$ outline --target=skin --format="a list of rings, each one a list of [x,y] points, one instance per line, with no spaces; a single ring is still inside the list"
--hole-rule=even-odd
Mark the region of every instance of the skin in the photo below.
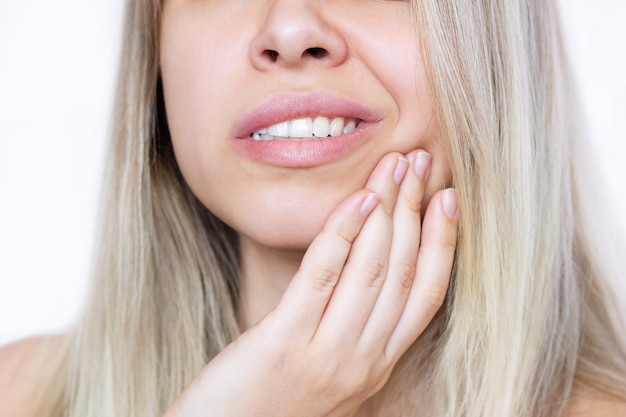
[[[169,125],[176,156],[185,180],[203,204],[240,234],[243,272],[242,322],[250,329],[209,363],[165,415],[192,416],[209,409],[213,415],[301,416],[348,416],[365,413],[364,402],[383,386],[397,361],[429,323],[445,298],[455,250],[459,209],[455,190],[440,191],[452,179],[433,116],[433,107],[408,2],[320,1],[286,0],[243,2],[171,0],[164,3],[161,32],[161,69]],[[239,118],[261,100],[276,93],[334,92],[365,104],[381,116],[366,142],[349,154],[320,165],[304,168],[286,168],[246,157],[232,145]],[[313,47],[323,54],[309,53]]]
[[[169,0],[163,6],[161,64],[169,126],[172,133],[176,155],[186,180],[194,192],[210,210],[246,237],[263,246],[302,253],[317,234],[331,211],[351,193],[363,187],[375,166],[384,155],[393,151],[405,154],[419,147],[433,154],[433,180],[427,184],[427,199],[451,180],[433,116],[432,102],[421,59],[414,26],[411,21],[408,2],[348,1],[335,2],[283,1],[236,2]],[[293,94],[307,92],[335,92],[370,106],[383,116],[374,136],[359,149],[338,161],[307,169],[285,169],[249,160],[233,150],[231,138],[238,120],[258,102],[276,93]],[[312,47],[323,48],[327,55],[316,59],[305,51]],[[278,52],[277,62],[272,62],[266,51]]]
[[[3,400],[0,404],[0,417],[30,417],[36,415],[32,399],[36,396],[38,388],[50,378],[51,370],[51,365],[56,359],[56,353],[60,350],[63,343],[63,336],[39,336],[13,343],[0,349],[0,390]],[[626,415],[626,402],[621,402],[604,396],[584,387],[575,387],[571,400],[563,417],[618,417]],[[171,409],[169,413],[175,413]]]
[[[385,384],[398,359],[423,331],[441,305],[447,289],[456,241],[459,211],[455,190],[441,190],[452,180],[436,125],[432,121],[432,103],[407,2],[273,0],[248,2],[166,0],[163,15],[161,60],[169,123],[179,164],[189,186],[206,206],[240,233],[242,243],[243,321],[247,331],[210,362],[167,411],[165,416],[343,416],[367,415],[366,401]],[[235,122],[252,105],[273,92],[335,91],[372,106],[383,116],[369,141],[346,157],[310,169],[284,169],[243,158],[230,145]],[[28,399],[38,385],[55,348],[39,340],[29,340],[0,350],[0,391],[5,399],[0,406],[0,416],[28,416]],[[582,395],[573,402],[567,415],[619,415],[624,409]],[[326,50],[322,57],[306,53],[312,47]],[[267,51],[275,51],[278,59],[269,61]]]
[[[335,209],[307,252],[299,269],[276,308],[211,361],[165,415],[172,416],[192,416],[203,409],[218,415],[301,416],[354,416],[366,400],[383,386],[398,359],[421,333],[441,305],[447,288],[455,245],[458,210],[454,191],[440,192],[433,197],[425,215],[420,243],[420,210],[425,182],[417,174],[425,161],[415,152],[408,155],[408,162],[395,153],[385,156],[370,177],[366,189],[357,191]],[[394,182],[398,166],[405,177],[401,184]],[[371,191],[376,192],[375,207],[371,205]],[[403,232],[393,232],[395,226],[404,225]]]
[[[177,159],[187,182],[199,199],[214,213],[241,234],[243,255],[243,318],[246,328],[255,323],[275,306],[300,264],[304,252],[319,232],[332,210],[351,193],[363,188],[377,163],[390,151],[405,154],[419,148],[432,154],[431,174],[425,186],[424,208],[435,192],[452,183],[447,159],[433,114],[433,105],[408,2],[350,1],[333,2],[283,1],[236,2],[169,0],[164,3],[161,38],[161,64],[168,118]],[[285,169],[253,161],[234,151],[231,140],[237,121],[258,102],[275,93],[295,94],[314,92],[335,92],[369,106],[383,116],[371,138],[354,152],[336,161],[307,169]],[[327,53],[319,59],[308,54],[307,48],[323,48]],[[274,63],[266,51],[274,51],[278,56]]]
[[[59,360],[59,354],[63,349],[64,336],[39,336],[19,341],[4,347],[0,351],[0,398],[0,417],[29,417],[37,415],[37,407],[38,389],[54,376],[55,367]]]

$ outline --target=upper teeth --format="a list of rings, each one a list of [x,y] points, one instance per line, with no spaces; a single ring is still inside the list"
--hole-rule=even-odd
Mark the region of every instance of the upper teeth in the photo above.
[[[356,127],[357,121],[353,119],[345,119],[342,117],[338,117],[330,119],[326,117],[307,118],[295,119],[279,123],[257,130],[251,135],[254,140],[270,140],[278,138],[308,138],[319,137],[338,136],[352,132]]]

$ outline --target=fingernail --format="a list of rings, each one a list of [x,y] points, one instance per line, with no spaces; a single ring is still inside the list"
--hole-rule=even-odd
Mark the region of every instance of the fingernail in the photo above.
[[[415,172],[418,177],[424,181],[427,176],[430,169],[430,165],[432,157],[429,153],[422,151],[417,153],[415,161]]]
[[[379,198],[376,193],[369,193],[365,198],[361,206],[360,210],[360,214],[365,217],[368,216],[377,205],[380,199]]]
[[[449,188],[444,191],[442,202],[443,210],[447,216],[451,219],[456,219],[459,213],[458,201],[458,197],[457,192],[454,188]]]
[[[406,175],[407,171],[408,171],[409,163],[408,159],[407,159],[403,157],[399,157],[398,160],[394,174],[394,182],[398,185],[401,183]]]

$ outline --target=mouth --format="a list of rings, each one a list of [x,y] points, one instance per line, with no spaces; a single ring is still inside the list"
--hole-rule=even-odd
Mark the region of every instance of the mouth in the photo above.
[[[331,137],[337,137],[343,135],[347,135],[354,131],[360,124],[362,120],[352,118],[316,116],[293,119],[281,122],[265,127],[258,129],[249,135],[254,140],[278,140],[297,139],[301,140],[306,139],[317,139]]]
[[[315,92],[277,95],[269,98],[254,107],[241,118],[235,126],[233,137],[233,145],[243,156],[267,165],[297,168],[319,166],[343,158],[359,150],[363,144],[369,141],[383,117],[381,113],[360,102],[328,92],[321,93]]]
[[[262,140],[270,137],[277,138],[316,138],[335,137],[348,134],[361,125],[377,123],[383,119],[382,114],[359,102],[331,93],[281,94],[269,98],[255,106],[240,119],[235,127],[234,138],[239,139],[251,139]]]

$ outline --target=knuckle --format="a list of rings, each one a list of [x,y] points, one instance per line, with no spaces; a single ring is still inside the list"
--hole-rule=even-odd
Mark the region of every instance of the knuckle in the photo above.
[[[371,288],[379,288],[383,285],[384,278],[386,271],[386,263],[382,259],[378,258],[368,260],[364,273],[365,277],[367,286]]]
[[[341,390],[344,391],[344,396],[349,398],[358,396],[367,391],[370,385],[370,376],[369,369],[364,366],[358,366],[350,372],[344,379],[341,383]]]
[[[393,216],[395,206],[394,202],[393,202],[386,200],[382,200],[380,204],[382,208],[385,215],[389,217]]]
[[[396,266],[397,272],[397,279],[403,295],[409,292],[413,284],[415,278],[416,268],[415,264],[409,263],[401,263]]]
[[[293,350],[296,344],[296,339],[283,337],[286,332],[279,324],[270,323],[265,319],[250,329],[248,335],[251,337],[241,337],[235,340],[236,343],[241,343],[246,351],[251,354],[260,349],[264,352],[266,360],[271,363],[281,363],[290,358],[290,354]],[[276,338],[269,338],[265,336],[269,334],[276,335],[281,335]],[[267,317],[275,313],[271,312]]]
[[[311,371],[312,372],[311,383],[321,392],[325,392],[329,387],[333,387],[338,385],[341,372],[341,363],[337,357],[326,357],[324,360],[319,362],[319,366],[315,366]],[[313,386],[310,389],[315,390]]]
[[[386,383],[390,377],[393,366],[387,363],[382,364],[371,358],[362,357],[358,360],[354,357],[350,358],[340,355],[332,355],[324,354],[322,360],[320,356],[315,356],[320,366],[312,367],[309,375],[311,385],[310,390],[321,395],[326,395],[331,391],[334,397],[340,401],[351,398],[367,398],[379,391]]]
[[[430,316],[434,316],[439,310],[443,304],[445,300],[447,293],[448,285],[436,285],[431,288],[428,291],[425,298],[425,305],[426,311]]]
[[[354,397],[361,395],[365,392],[367,392],[370,385],[368,375],[362,372],[361,372],[352,378],[352,383],[347,387],[348,391],[349,389],[348,394]]]
[[[437,244],[438,246],[446,251],[449,251],[454,252],[456,248],[456,238],[445,235],[440,235],[438,239],[437,240]]]
[[[408,209],[416,214],[421,215],[422,203],[422,198],[423,194],[420,189],[420,193],[408,193],[402,197],[403,203]]]
[[[392,372],[392,368],[388,368],[386,369],[385,369],[381,376],[379,376],[376,380],[374,384],[371,388],[371,392],[368,394],[372,395],[380,391],[386,384],[390,378]]]
[[[337,226],[335,233],[338,238],[345,244],[351,245],[354,241],[358,232],[359,228],[357,223],[356,225],[354,221],[346,221]]]
[[[353,232],[350,230],[354,227],[346,221],[341,222],[337,222],[331,225],[325,224],[318,236],[320,238],[327,244],[351,245],[355,237]]]
[[[339,277],[339,272],[328,268],[320,267],[313,270],[310,275],[309,278],[310,281],[314,290],[324,293],[328,293],[333,291],[338,281]]]
[[[348,388],[353,396],[369,397],[377,393],[385,386],[391,375],[393,367],[386,364],[382,364],[375,362],[370,364],[370,366],[360,366],[358,372],[354,372],[352,375],[351,384]]]

